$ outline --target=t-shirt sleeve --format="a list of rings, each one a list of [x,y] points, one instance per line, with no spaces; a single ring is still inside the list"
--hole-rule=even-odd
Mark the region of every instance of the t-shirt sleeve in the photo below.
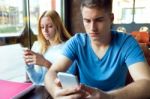
[[[128,42],[126,42],[124,47],[126,47],[125,50],[126,48],[125,52],[126,50],[125,61],[128,67],[133,64],[139,62],[144,62],[145,60],[145,59],[143,51],[138,43],[133,37],[129,37],[127,41]]]
[[[76,38],[76,36],[75,36],[71,38],[65,43],[65,44],[62,51],[62,54],[67,57],[71,60],[74,61],[75,59],[78,46]]]

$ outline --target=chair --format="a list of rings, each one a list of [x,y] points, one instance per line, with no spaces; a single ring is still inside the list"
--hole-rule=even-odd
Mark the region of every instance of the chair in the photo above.
[[[141,27],[140,27],[139,31],[142,32],[149,32],[149,28],[147,26],[143,26]]]
[[[117,28],[117,31],[120,32],[127,33],[126,28],[121,26]]]
[[[131,35],[140,43],[144,43],[149,46],[150,44],[150,39],[149,32],[144,32],[135,31],[131,32]]]

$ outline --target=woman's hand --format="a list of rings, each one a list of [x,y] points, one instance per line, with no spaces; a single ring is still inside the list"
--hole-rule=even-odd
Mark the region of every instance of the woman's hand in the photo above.
[[[25,59],[26,64],[30,65],[30,64],[35,64],[40,66],[45,66],[45,67],[48,67],[48,65],[51,65],[50,61],[49,64],[48,64],[48,60],[47,60],[43,57],[44,56],[38,53],[36,53],[28,49],[24,50],[24,59]],[[47,65],[48,64],[48,65]]]

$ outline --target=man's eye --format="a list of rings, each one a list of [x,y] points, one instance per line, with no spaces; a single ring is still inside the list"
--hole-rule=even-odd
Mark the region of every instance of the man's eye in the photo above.
[[[84,22],[88,23],[92,22],[89,20],[84,20]]]
[[[95,21],[100,22],[101,22],[105,19],[98,19]]]

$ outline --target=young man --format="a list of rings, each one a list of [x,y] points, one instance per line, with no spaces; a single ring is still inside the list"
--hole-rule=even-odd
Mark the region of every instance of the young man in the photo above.
[[[45,83],[47,89],[54,98],[65,99],[123,99],[142,99],[150,97],[150,68],[145,60],[143,53],[140,47],[134,38],[130,35],[119,33],[115,31],[111,31],[112,22],[114,17],[112,11],[112,0],[82,0],[81,6],[81,10],[83,19],[84,26],[87,33],[79,33],[77,34],[67,42],[62,54],[62,55],[58,60],[51,68],[48,72],[45,78]],[[56,74],[61,71],[66,71],[74,60],[76,60],[79,71],[79,75],[81,85],[75,88],[67,89],[63,89],[60,85],[59,81],[56,78]],[[125,85],[126,76],[128,69],[134,81],[134,82],[126,86]]]

